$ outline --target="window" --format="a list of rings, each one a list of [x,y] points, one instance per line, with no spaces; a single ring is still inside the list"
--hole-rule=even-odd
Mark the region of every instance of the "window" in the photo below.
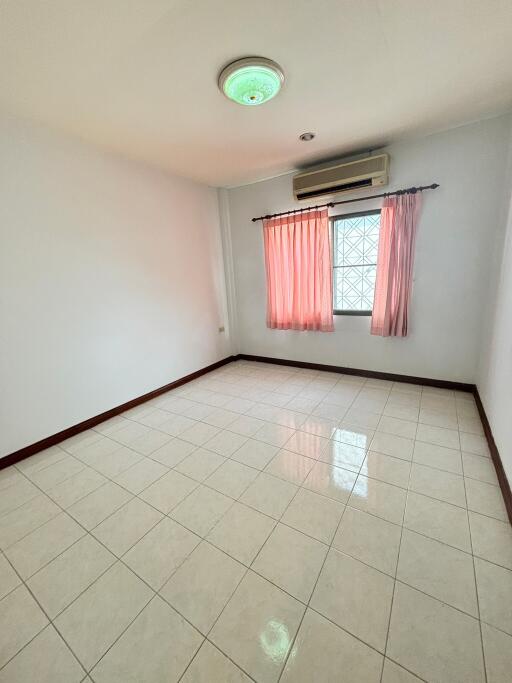
[[[371,315],[373,306],[380,221],[380,210],[343,215],[332,218],[333,232],[333,298],[335,314],[360,315]]]

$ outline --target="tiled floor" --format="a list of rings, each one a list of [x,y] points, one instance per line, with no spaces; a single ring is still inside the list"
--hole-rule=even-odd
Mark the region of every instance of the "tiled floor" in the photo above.
[[[236,362],[0,472],[0,682],[72,683],[82,681],[101,683],[240,683],[244,681],[295,683],[511,682],[512,678],[512,534],[473,399],[464,393],[256,363]]]

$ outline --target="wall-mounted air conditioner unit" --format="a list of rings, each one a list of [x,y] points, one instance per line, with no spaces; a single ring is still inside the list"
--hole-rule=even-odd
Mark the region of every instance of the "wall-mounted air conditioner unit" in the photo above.
[[[293,192],[296,200],[309,199],[325,195],[330,195],[368,187],[385,186],[388,182],[389,157],[386,153],[354,161],[333,166],[314,171],[301,173],[293,177]]]

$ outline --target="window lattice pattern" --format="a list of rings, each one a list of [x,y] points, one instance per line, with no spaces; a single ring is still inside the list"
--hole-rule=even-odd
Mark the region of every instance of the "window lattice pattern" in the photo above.
[[[372,311],[373,304],[380,222],[380,212],[355,216],[343,217],[334,220],[334,249],[333,253],[334,299],[334,309],[341,311]]]

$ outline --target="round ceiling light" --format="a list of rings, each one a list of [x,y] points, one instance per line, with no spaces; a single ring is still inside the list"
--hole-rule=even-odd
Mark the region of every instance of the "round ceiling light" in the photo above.
[[[280,90],[284,82],[284,74],[280,66],[271,60],[260,57],[249,57],[234,61],[226,66],[219,75],[218,84],[221,91],[230,99],[239,104],[253,106],[261,104],[273,98]]]
[[[311,132],[305,132],[299,136],[299,139],[302,141],[310,141],[314,139],[315,137],[315,133]]]

